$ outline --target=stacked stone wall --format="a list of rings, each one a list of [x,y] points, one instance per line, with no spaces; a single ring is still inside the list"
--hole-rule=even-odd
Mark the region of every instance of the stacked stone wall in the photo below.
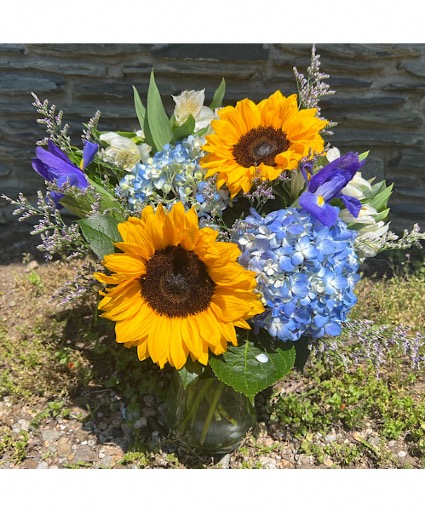
[[[64,121],[70,125],[70,135],[78,146],[83,126],[98,108],[102,114],[99,129],[104,130],[133,130],[138,128],[133,105],[132,85],[145,99],[152,67],[167,110],[171,113],[174,105],[171,97],[185,89],[204,89],[209,101],[223,76],[227,81],[225,104],[232,104],[246,96],[257,102],[279,89],[286,95],[296,92],[293,67],[304,73],[310,62],[311,45],[305,44],[78,44],[0,44],[0,192],[15,198],[20,191],[35,201],[37,189],[43,189],[43,182],[31,169],[31,159],[34,155],[35,142],[45,136],[43,127],[37,124],[31,91],[64,111]],[[366,177],[376,177],[394,184],[394,194],[391,199],[393,229],[399,232],[417,222],[425,229],[425,44],[319,44],[316,49],[321,61],[321,71],[330,75],[328,82],[337,94],[322,99],[322,116],[338,122],[331,140],[342,152],[352,150],[360,152],[371,150],[365,171]],[[8,203],[0,199],[0,242],[27,235],[32,226],[17,222]]]

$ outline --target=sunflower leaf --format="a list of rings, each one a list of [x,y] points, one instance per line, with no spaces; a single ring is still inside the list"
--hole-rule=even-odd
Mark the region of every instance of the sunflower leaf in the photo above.
[[[117,219],[111,215],[100,214],[76,221],[80,227],[84,237],[95,254],[101,259],[103,259],[105,255],[113,253],[115,249],[113,242],[117,242],[122,241],[121,235],[119,234],[117,226]]]
[[[240,345],[236,347],[229,347],[226,353],[219,357],[211,356],[209,362],[212,369],[217,378],[237,391],[244,394],[252,400],[256,394],[273,384],[287,374],[294,366],[296,353],[293,346],[283,346],[272,348],[272,340],[264,330],[257,337],[250,331],[243,339],[239,338]]]
[[[168,143],[173,139],[173,132],[170,126],[170,122],[163,106],[160,94],[155,82],[153,70],[150,77],[150,81],[147,98],[147,109],[146,116],[150,134],[151,134],[155,148],[159,151]]]
[[[226,88],[226,84],[224,78],[223,78],[220,84],[216,90],[214,94],[213,99],[209,107],[213,111],[218,108],[222,106],[222,102],[225,94]]]

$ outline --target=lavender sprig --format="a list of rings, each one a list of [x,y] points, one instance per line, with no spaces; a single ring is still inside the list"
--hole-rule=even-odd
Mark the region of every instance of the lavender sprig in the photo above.
[[[316,54],[316,49],[314,44],[312,47],[311,59],[311,63],[307,70],[308,74],[307,78],[294,67],[293,69],[298,90],[299,108],[306,109],[313,108],[317,108],[317,118],[324,119],[320,115],[321,108],[319,106],[319,101],[321,97],[335,94],[335,91],[330,89],[330,85],[323,81],[327,79],[331,76],[320,72],[320,55]],[[322,131],[325,135],[329,136],[334,133],[327,129],[337,126],[337,122],[328,121],[326,128]]]

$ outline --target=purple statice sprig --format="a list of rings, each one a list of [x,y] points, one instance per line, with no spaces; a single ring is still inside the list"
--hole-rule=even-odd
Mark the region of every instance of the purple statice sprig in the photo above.
[[[98,109],[95,114],[92,118],[91,117],[86,125],[85,123],[85,128],[82,133],[81,137],[83,141],[86,141],[93,142],[97,140],[97,138],[96,134],[101,115],[101,113]]]
[[[36,120],[38,124],[44,125],[48,136],[36,142],[38,146],[43,146],[47,145],[49,140],[56,144],[60,149],[66,151],[71,147],[71,139],[68,134],[69,126],[68,124],[62,125],[63,121],[63,111],[56,112],[56,107],[53,103],[49,108],[49,102],[46,98],[42,103],[36,94],[32,92],[34,100],[32,104],[36,109],[37,113],[42,116]]]
[[[93,277],[93,273],[104,270],[100,264],[89,261],[87,262],[83,262],[80,267],[75,267],[75,277],[71,280],[65,283],[53,294],[52,299],[54,300],[58,300],[59,305],[64,305],[69,303],[82,302],[86,301],[90,303],[97,297],[99,284]]]
[[[24,195],[20,193],[16,201],[4,195],[1,196],[17,207],[12,214],[19,217],[18,220],[23,221],[35,216],[39,220],[30,233],[32,235],[40,235],[42,243],[36,248],[44,254],[46,261],[52,261],[57,255],[65,256],[69,259],[85,257],[90,251],[90,247],[81,234],[78,224],[74,223],[68,224],[63,220],[60,210],[56,208],[55,203],[49,195],[45,196],[42,191],[37,191],[37,203],[34,207]]]
[[[390,366],[393,355],[400,354],[406,359],[410,369],[414,371],[422,368],[425,363],[425,335],[417,332],[413,336],[405,326],[376,325],[372,320],[349,320],[345,323],[341,336],[312,341],[309,346],[312,357],[321,359],[329,368],[333,372],[337,366],[342,365],[345,370],[349,370],[350,367],[368,363],[372,365],[375,370],[375,376],[379,378],[385,366]]]
[[[267,201],[275,199],[275,193],[273,185],[270,181],[266,181],[262,179],[259,171],[257,168],[253,181],[251,190],[249,192],[243,193],[243,197],[247,198],[251,205],[260,210],[261,208]],[[277,179],[283,180],[286,179],[286,174],[281,174],[283,175]]]
[[[320,55],[316,54],[316,50],[315,45],[312,46],[311,63],[307,68],[307,78],[294,67],[293,69],[298,90],[299,106],[300,109],[304,109],[317,108],[317,117],[321,118],[320,113],[321,109],[319,105],[319,101],[322,97],[335,94],[335,91],[330,89],[330,86],[324,81],[329,78],[329,75],[320,72]],[[329,129],[336,126],[337,122],[328,121],[326,128],[322,131],[325,135],[329,136],[333,134]]]

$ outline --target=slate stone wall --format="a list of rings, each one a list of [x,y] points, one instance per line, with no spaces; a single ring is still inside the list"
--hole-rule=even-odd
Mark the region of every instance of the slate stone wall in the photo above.
[[[43,127],[36,124],[36,112],[32,105],[31,91],[64,111],[64,121],[70,125],[70,134],[77,145],[81,145],[80,137],[83,126],[98,108],[102,114],[99,129],[104,130],[132,130],[138,128],[133,106],[132,84],[136,86],[142,97],[146,97],[150,72],[154,67],[156,80],[167,108],[171,114],[174,105],[171,96],[185,89],[205,89],[209,101],[223,76],[228,86],[224,103],[232,104],[246,96],[257,102],[279,89],[286,95],[296,92],[292,66],[304,73],[310,62],[311,44],[203,44],[96,44],[0,44],[0,192],[15,198],[20,191],[34,200],[36,191],[44,186],[41,180],[32,170],[31,163],[36,141],[45,137]],[[331,141],[343,151],[351,150],[361,152],[370,149],[370,156],[364,175],[394,182],[395,193],[391,201],[393,228],[399,232],[418,221],[425,230],[425,44],[319,44],[316,51],[321,57],[321,70],[331,76],[328,81],[336,95],[324,98],[321,104],[323,116],[338,123]],[[31,226],[17,222],[9,205],[0,198],[0,245],[18,238],[27,238]]]

